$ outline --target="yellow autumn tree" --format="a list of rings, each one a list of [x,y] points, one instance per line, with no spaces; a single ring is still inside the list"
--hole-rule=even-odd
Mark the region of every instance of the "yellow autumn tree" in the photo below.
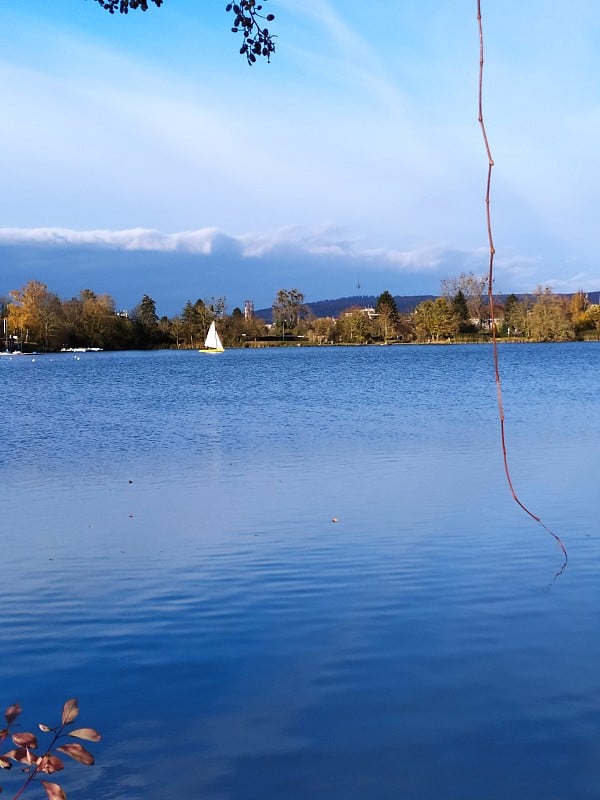
[[[30,280],[23,288],[9,291],[8,316],[8,326],[10,331],[17,334],[20,342],[47,348],[50,343],[50,339],[57,331],[61,324],[61,302],[57,295],[49,291],[46,285],[40,281]]]

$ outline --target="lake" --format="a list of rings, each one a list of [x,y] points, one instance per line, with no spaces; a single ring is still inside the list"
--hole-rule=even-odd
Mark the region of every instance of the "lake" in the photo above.
[[[104,740],[90,747],[98,761],[90,769],[71,762],[58,778],[71,800],[275,800],[515,800],[580,800],[600,797],[600,477],[599,342],[560,345],[504,344],[500,349],[509,455],[514,485],[522,501],[563,539],[569,553],[568,567],[555,579],[564,559],[555,541],[514,503],[504,480],[491,347],[466,345],[238,350],[211,357],[188,351],[34,355],[0,359],[3,400],[1,465],[3,538],[0,581],[3,634],[0,676],[4,706],[20,701],[25,731],[40,722],[55,725],[65,699],[79,697],[81,725],[99,728]],[[18,775],[0,772],[7,797]]]

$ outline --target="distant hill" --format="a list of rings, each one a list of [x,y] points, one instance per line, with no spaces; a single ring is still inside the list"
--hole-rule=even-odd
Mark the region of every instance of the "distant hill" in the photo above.
[[[590,292],[586,292],[588,300],[591,304],[600,304],[600,291],[594,291]]]
[[[315,317],[338,317],[346,310],[352,307],[375,307],[379,296],[360,295],[362,296],[351,296],[305,303]],[[435,299],[436,295],[417,295],[413,296],[393,296],[400,313],[409,313],[422,302],[429,299]],[[255,310],[255,315],[268,323],[272,323],[272,308]],[[587,296],[590,303],[595,304],[600,304],[600,291],[587,292]],[[503,304],[509,294],[495,295],[495,301]],[[517,294],[518,299],[523,299],[527,297],[533,298],[533,294]],[[572,294],[564,294],[565,297],[572,297]]]
[[[315,317],[332,317],[336,318],[343,312],[352,307],[375,307],[379,296],[361,295],[363,296],[352,296],[305,303]],[[434,299],[435,295],[419,295],[415,296],[394,296],[398,310],[402,313],[407,313],[411,311],[420,303],[428,299]],[[269,323],[272,322],[272,308],[255,310],[255,315]]]

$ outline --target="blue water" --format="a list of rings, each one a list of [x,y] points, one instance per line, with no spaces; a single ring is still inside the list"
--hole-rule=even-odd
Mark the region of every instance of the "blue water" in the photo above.
[[[61,354],[0,359],[3,405],[0,458],[2,545],[0,588],[2,623],[0,679],[4,704],[21,701],[25,730],[40,722],[53,725],[65,698],[79,697],[82,723],[102,730],[94,768],[71,763],[60,779],[71,800],[152,800],[162,798],[228,800],[420,800],[597,799],[600,795],[600,499],[599,343],[501,346],[509,454],[516,489],[522,500],[562,538],[569,551],[569,567],[555,580],[563,558],[553,539],[514,504],[504,482],[490,348],[486,346],[420,346],[229,351],[215,358],[193,352]],[[14,773],[0,773],[5,792],[16,783]]]

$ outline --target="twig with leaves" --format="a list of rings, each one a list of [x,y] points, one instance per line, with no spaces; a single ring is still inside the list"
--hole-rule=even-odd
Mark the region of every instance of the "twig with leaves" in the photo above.
[[[227,3],[226,12],[231,12],[235,15],[232,33],[241,33],[243,40],[239,53],[245,56],[249,65],[253,65],[260,56],[265,57],[270,63],[270,57],[275,51],[274,35],[264,25],[263,21],[272,22],[276,17],[271,13],[263,14],[263,5],[257,4],[256,0],[237,0],[237,2]],[[151,3],[158,7],[163,4],[163,0],[96,0],[100,6],[111,14],[119,13],[126,14],[131,10],[138,10],[147,11]]]
[[[77,742],[67,742],[58,744],[69,737],[86,741],[97,742],[101,740],[101,735],[94,728],[84,728],[70,729],[79,713],[78,701],[74,698],[64,702],[60,724],[52,727],[42,724],[37,725],[41,731],[52,736],[50,743],[43,753],[39,754],[37,736],[30,732],[14,732],[15,722],[23,710],[18,702],[8,707],[5,712],[6,727],[0,730],[0,743],[10,737],[15,747],[0,756],[0,768],[9,769],[15,764],[20,764],[25,775],[24,781],[12,799],[18,800],[33,783],[40,782],[46,792],[48,800],[66,800],[66,794],[60,785],[40,778],[41,774],[50,775],[64,769],[64,763],[57,753],[66,755],[78,762],[88,766],[94,765],[94,756],[87,749]]]
[[[139,8],[144,11],[148,10],[148,0],[96,0],[104,9],[109,11],[113,15],[117,9],[122,14],[128,14],[129,9],[134,10]],[[149,0],[152,2],[159,8],[162,4],[163,0]]]
[[[264,56],[269,62],[271,54],[275,51],[274,37],[267,27],[262,27],[261,19],[270,22],[275,19],[273,14],[262,14],[263,6],[252,0],[241,0],[237,3],[229,3],[226,7],[226,11],[235,14],[234,24],[231,30],[235,33],[241,33],[244,40],[239,54],[245,55],[249,65],[255,64],[257,57]]]

